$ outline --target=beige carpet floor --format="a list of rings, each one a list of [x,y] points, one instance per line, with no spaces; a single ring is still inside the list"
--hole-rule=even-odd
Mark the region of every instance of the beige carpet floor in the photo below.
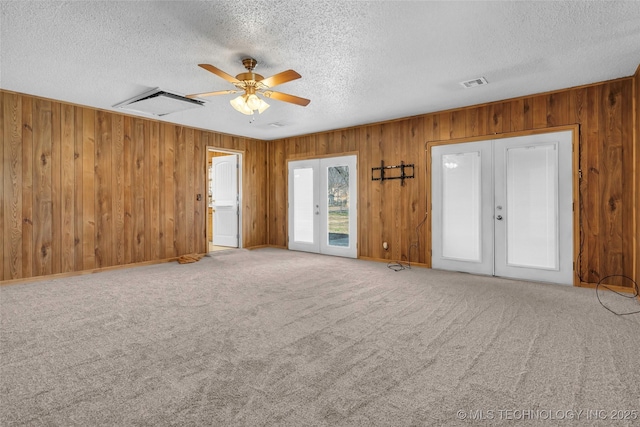
[[[38,282],[0,287],[1,328],[0,345],[0,426],[302,426],[573,425],[640,425],[640,316],[617,317],[600,306],[593,290],[416,268],[395,272],[382,263],[268,249],[215,252],[194,264],[169,263]],[[616,299],[614,294],[604,296],[603,301],[618,310],[639,309],[636,301]]]

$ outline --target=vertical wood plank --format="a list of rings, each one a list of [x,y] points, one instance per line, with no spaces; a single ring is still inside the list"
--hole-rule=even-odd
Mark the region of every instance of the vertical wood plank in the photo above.
[[[53,225],[51,184],[52,116],[51,101],[36,99],[34,103],[34,130],[33,134],[34,150],[34,173],[33,182],[34,204],[34,228],[34,250],[35,250],[33,271],[36,276],[52,274],[52,229]]]
[[[449,139],[464,138],[466,135],[466,110],[458,110],[450,112],[449,135]]]
[[[207,196],[205,188],[206,172],[205,166],[206,162],[202,131],[196,131],[194,135],[194,149],[192,169],[194,174],[195,185],[194,190],[195,209],[194,210],[194,253],[201,253],[207,252],[206,228],[205,224],[206,218],[206,204]],[[196,200],[199,194],[200,200]]]
[[[465,110],[464,109],[465,115],[465,135],[470,137],[471,136],[478,136],[478,108],[470,108]]]
[[[270,207],[270,219],[271,223],[269,227],[270,234],[269,239],[269,244],[282,247],[287,247],[287,187],[288,165],[286,159],[286,144],[282,139],[275,141],[271,141],[268,146],[270,151],[269,156],[270,163],[269,167]],[[244,194],[248,194],[248,190],[244,190]]]
[[[145,166],[144,159],[146,134],[145,133],[145,120],[136,118],[133,122],[134,139],[132,148],[133,152],[133,171],[132,186],[133,208],[132,216],[133,228],[133,262],[141,262],[145,260],[145,227],[146,221],[145,200],[147,195],[145,193],[145,177],[144,179]]]
[[[76,229],[75,216],[75,146],[75,111],[73,106],[69,104],[61,104],[61,139],[60,149],[61,173],[60,177],[61,209],[61,272],[72,272],[76,270],[75,263],[75,241],[76,237],[75,233]]]
[[[358,209],[359,229],[358,239],[359,243],[359,256],[371,257],[370,231],[372,226],[372,193],[371,168],[374,167],[371,153],[372,151],[370,137],[370,127],[358,128],[359,154],[359,162],[358,166],[360,171],[358,191],[359,201]],[[367,232],[362,232],[362,230],[367,230]]]
[[[91,109],[85,108],[83,112],[82,134],[83,166],[82,170],[83,180],[83,229],[82,233],[83,237],[83,269],[92,269],[96,267],[96,236],[95,201],[96,197],[95,190],[96,185],[95,182],[95,136],[96,132],[95,125],[95,120],[96,111]]]
[[[64,231],[62,229],[62,212],[63,204],[62,200],[61,181],[61,106],[59,102],[51,102],[51,109],[52,114],[51,119],[51,210],[52,220],[51,257],[52,273],[55,274],[62,272],[62,235]]]
[[[633,123],[634,119],[633,114],[633,100],[631,97],[623,96],[623,94],[633,91],[633,81],[620,82],[620,116],[621,168],[621,214],[622,240],[621,245],[622,267],[622,271],[627,272],[629,277],[634,270],[634,260],[633,255],[635,252],[634,243],[635,229],[634,224],[635,218],[634,195],[635,184],[638,182],[638,178],[634,171],[634,146]],[[620,280],[618,285],[629,286],[633,285],[627,280]]]
[[[84,192],[83,185],[83,121],[83,109],[80,107],[74,107],[74,130],[75,134],[74,141],[74,220],[74,271],[83,270],[83,244],[84,240],[83,229],[84,216],[83,215],[83,196]]]
[[[423,118],[414,118],[411,122],[410,146],[412,155],[415,156],[415,181],[414,186],[417,187],[417,191],[411,203],[411,212],[414,223],[416,227],[420,227],[416,236],[417,242],[416,253],[418,257],[416,261],[420,263],[427,263],[426,246],[426,228],[423,223],[420,225],[427,213],[427,204],[426,175],[429,171],[427,169],[423,129]]]
[[[502,104],[496,103],[488,105],[487,129],[488,134],[498,134],[503,132],[503,108]]]
[[[183,230],[186,234],[185,238],[186,242],[185,249],[186,253],[195,253],[195,234],[194,230],[195,210],[195,176],[196,170],[193,170],[195,137],[193,129],[185,129],[185,156],[184,161],[185,167],[184,171],[186,184],[183,194],[185,206],[185,229]]]
[[[523,114],[524,130],[530,130],[534,128],[534,124],[533,109],[534,106],[533,97],[523,98]]]
[[[587,169],[586,177],[583,171],[583,178],[585,182],[583,195],[584,206],[582,226],[584,230],[584,242],[582,260],[588,273],[585,278],[587,282],[596,283],[603,277],[600,273],[600,260],[598,246],[600,231],[600,145],[600,108],[599,101],[602,90],[598,87],[589,87],[587,93],[587,113],[589,126],[583,133],[585,140],[583,155]]]
[[[123,160],[122,164],[123,172],[123,209],[124,213],[123,224],[123,260],[125,264],[129,264],[133,262],[134,233],[133,227],[134,201],[133,189],[132,191],[134,171],[132,142],[134,138],[133,127],[133,118],[125,115],[123,125]]]
[[[187,185],[186,178],[186,153],[185,130],[182,126],[175,126],[174,129],[176,140],[174,180],[174,185],[176,189],[182,189],[179,191],[174,191],[174,197],[175,213],[174,217],[175,221],[174,228],[174,242],[176,254],[179,256],[187,253],[187,238],[186,225],[187,227],[186,214],[185,189]]]
[[[169,258],[177,256],[175,245],[175,196],[174,173],[175,169],[176,133],[175,126],[171,125],[164,125],[164,138],[165,144],[163,152],[164,156],[164,185],[164,190],[162,194],[161,205],[161,211],[164,215],[163,227],[164,249],[164,258]]]
[[[0,163],[3,167],[3,178],[0,178],[0,185],[4,185],[0,192],[2,200],[3,222],[1,223],[3,230],[3,252],[4,275],[0,274],[5,279],[14,279],[22,277],[22,207],[23,203],[22,194],[22,159],[21,118],[22,108],[20,96],[16,94],[6,94],[1,100],[2,104],[0,107],[4,118],[2,126],[3,149],[3,160],[0,156]]]
[[[440,140],[448,140],[452,139],[450,126],[452,121],[451,116],[451,111],[446,113],[440,113],[438,116],[438,120],[437,122],[439,126]]]
[[[521,98],[510,102],[510,131],[514,132],[521,131],[525,129],[525,120],[524,118],[525,100]]]
[[[570,104],[568,91],[561,92],[555,93],[547,95],[547,127],[561,126],[570,123],[569,118],[569,110]]]
[[[96,114],[95,167],[95,191],[96,247],[96,266],[100,268],[113,265],[113,221],[112,214],[113,192],[111,187],[112,183],[112,162],[111,115],[105,112],[98,110]]]
[[[161,190],[160,185],[160,176],[159,172],[161,168],[160,155],[160,124],[157,122],[149,122],[149,144],[147,150],[149,153],[146,170],[148,174],[149,190],[147,197],[149,201],[147,212],[149,234],[149,238],[146,242],[145,249],[149,247],[148,258],[150,260],[161,259],[160,250],[160,242],[159,238],[160,234],[160,194]]]
[[[533,97],[533,117],[533,128],[538,129],[547,127],[547,97],[544,95],[540,95]]]
[[[125,134],[124,123],[124,116],[115,113],[112,117],[111,141],[112,155],[111,185],[112,195],[112,216],[113,240],[112,244],[113,258],[113,265],[122,265],[126,263],[125,258],[125,241],[124,231],[125,209],[125,166],[124,143]]]
[[[631,256],[635,259],[634,274],[634,278],[637,283],[640,282],[640,64],[635,74],[633,85],[634,87],[634,106],[635,116],[633,122],[633,154],[634,162],[632,174],[633,182],[635,186],[635,205],[634,209],[635,225],[633,229],[634,243],[634,252]]]
[[[5,198],[4,193],[4,173],[0,170],[0,226],[4,227]],[[0,135],[4,136],[5,121],[4,102],[5,93],[0,90]],[[5,263],[4,252],[4,243],[0,243],[0,281],[6,280],[4,268]],[[0,148],[0,164],[4,171],[6,168],[4,162],[4,149]]]
[[[622,201],[622,143],[621,138],[620,91],[616,83],[602,85],[601,92],[600,121],[601,125],[600,130],[600,150],[603,154],[601,162],[600,187],[600,206],[602,210],[601,223],[602,230],[606,230],[606,235],[599,238],[602,275],[623,274],[622,257],[622,236],[623,232],[621,219]],[[610,284],[623,285],[617,277]]]
[[[34,198],[33,187],[34,165],[33,136],[33,98],[22,95],[22,173],[23,177],[22,186],[22,222],[22,277],[26,278],[35,276],[33,269],[34,265],[34,225],[33,208]]]
[[[579,165],[578,163],[579,170],[573,172],[579,174],[578,187],[578,197],[577,204],[579,227],[579,246],[577,249],[577,254],[575,266],[579,279],[584,282],[588,274],[584,260],[585,254],[584,250],[585,246],[585,228],[584,223],[588,217],[585,214],[585,201],[584,197],[586,190],[585,184],[588,177],[587,157],[588,149],[588,145],[586,139],[586,133],[589,129],[587,109],[587,89],[571,90],[570,101],[570,120],[574,123],[580,123],[579,132],[578,153]]]

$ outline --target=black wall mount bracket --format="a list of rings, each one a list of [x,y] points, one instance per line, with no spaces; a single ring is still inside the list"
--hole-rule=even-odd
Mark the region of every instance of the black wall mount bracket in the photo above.
[[[404,186],[404,179],[414,178],[414,164],[405,164],[402,160],[400,165],[386,166],[384,165],[384,161],[381,161],[381,166],[372,168],[372,173],[371,180],[374,181],[380,180],[381,181],[396,179],[401,179],[401,186]],[[394,174],[394,176],[388,176],[387,173],[398,168],[400,171],[400,175]]]

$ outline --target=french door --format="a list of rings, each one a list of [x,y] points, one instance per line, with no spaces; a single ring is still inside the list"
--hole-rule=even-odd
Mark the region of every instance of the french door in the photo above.
[[[573,284],[573,208],[572,185],[572,131],[559,132],[468,143],[445,145],[432,147],[432,267],[481,274],[567,284]]]
[[[288,165],[288,249],[357,258],[357,185],[356,156],[342,156],[339,157],[290,161]]]

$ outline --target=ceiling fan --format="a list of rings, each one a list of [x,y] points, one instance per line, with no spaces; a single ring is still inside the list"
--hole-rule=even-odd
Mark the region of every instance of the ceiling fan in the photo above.
[[[197,64],[202,68],[226,80],[234,85],[238,89],[232,90],[225,90],[186,95],[187,98],[191,98],[211,96],[231,94],[241,92],[245,93],[230,101],[231,105],[238,111],[247,115],[253,115],[255,110],[261,113],[270,106],[264,100],[256,95],[259,94],[267,98],[270,98],[302,106],[308,105],[311,100],[284,93],[272,91],[271,88],[284,83],[301,78],[300,74],[293,70],[284,71],[267,78],[253,72],[254,69],[257,64],[256,60],[252,58],[246,58],[241,61],[248,72],[241,73],[234,77],[212,65],[208,64]]]

